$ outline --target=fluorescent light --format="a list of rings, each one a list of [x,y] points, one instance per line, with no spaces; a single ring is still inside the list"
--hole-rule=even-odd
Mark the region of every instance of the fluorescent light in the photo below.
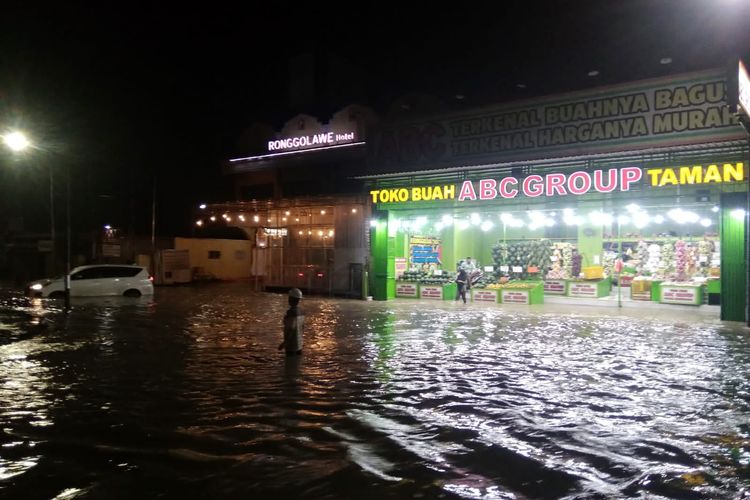
[[[633,203],[626,205],[627,212],[633,213],[638,212],[640,208],[637,204]]]
[[[435,225],[435,229],[438,231],[442,231],[443,227],[444,229],[444,224],[441,222],[437,222]]]
[[[708,227],[711,226],[712,222],[711,220],[704,218],[700,220],[700,224],[704,227]]]
[[[470,217],[471,224],[474,225],[479,225],[481,222],[481,217],[476,213],[472,213]]]
[[[717,212],[719,211],[719,207],[715,205],[716,206],[713,206],[711,210],[713,211],[711,212]]]
[[[658,215],[654,217],[653,220],[656,224],[662,224],[664,221],[665,220],[663,216],[662,215]]]
[[[744,218],[746,213],[745,209],[740,208],[739,209],[735,209],[730,212],[731,216],[734,218],[739,220]]]
[[[445,214],[447,215],[443,215],[441,220],[443,225],[448,226],[452,225],[453,223],[453,218],[451,215]]]
[[[482,222],[480,227],[482,231],[486,232],[493,228],[493,223],[490,221],[485,221],[483,222]]]

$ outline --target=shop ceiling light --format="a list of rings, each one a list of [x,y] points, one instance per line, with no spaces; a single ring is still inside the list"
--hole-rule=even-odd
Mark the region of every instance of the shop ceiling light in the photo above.
[[[600,211],[594,211],[589,214],[589,219],[593,224],[600,225],[607,225],[612,224],[613,218],[611,214],[603,213]]]
[[[378,223],[379,222],[375,219],[371,219],[370,222],[370,227],[376,227]],[[300,233],[301,235],[301,232]]]
[[[544,222],[546,227],[551,227],[555,225],[555,220],[551,218],[547,218]]]
[[[461,230],[463,230],[467,229],[470,225],[470,223],[469,222],[465,220],[462,220],[457,223],[457,227]]]
[[[203,225],[203,221],[201,220],[197,220],[196,223],[196,225],[200,227],[201,226]]]
[[[711,210],[713,211],[711,212],[717,212],[719,211],[719,207],[715,205],[716,206],[713,206]]]
[[[711,220],[704,218],[700,220],[700,224],[704,227],[708,227],[711,226],[712,222]]]
[[[445,226],[449,226],[453,224],[453,218],[451,215],[445,214],[447,215],[443,215],[441,220],[442,222]]]
[[[216,221],[216,217],[215,216],[211,216],[210,219],[212,222]]]
[[[334,235],[334,231],[333,230],[329,230],[328,232],[328,236],[332,237]]]
[[[254,222],[259,222],[259,216],[257,215],[256,214],[253,218]]]
[[[225,219],[227,222],[231,222],[232,219],[230,218],[232,217],[226,216]]]
[[[511,214],[503,212],[503,213],[500,214],[500,218],[503,223],[508,224],[513,220],[513,216]]]
[[[199,207],[200,209],[204,209],[206,208],[206,204],[200,204]]]
[[[678,208],[673,208],[675,209],[672,209],[667,212],[667,216],[671,219],[679,223],[683,220],[683,213],[682,209]]]
[[[243,215],[239,215],[239,220],[243,222],[245,222],[245,217]]]
[[[564,208],[563,211],[563,215],[566,216],[573,216],[574,212],[574,210],[570,208]]]
[[[357,209],[356,208],[352,208],[351,211],[352,213],[356,213],[357,211]]]
[[[442,231],[443,227],[444,229],[444,224],[441,222],[437,222],[435,225],[435,229],[438,231]]]
[[[664,221],[665,220],[663,216],[662,215],[658,215],[654,217],[653,220],[656,224],[662,224]]]
[[[745,209],[740,208],[739,209],[735,209],[730,212],[731,216],[736,219],[740,220],[744,218],[746,213]]]
[[[633,221],[636,228],[642,228],[646,226],[650,223],[650,217],[647,213],[643,212],[637,212],[633,214]]]
[[[630,221],[631,220],[629,216],[625,215],[621,215],[617,217],[617,222],[620,224],[628,224]]]
[[[483,221],[480,227],[482,231],[486,232],[493,228],[493,223],[490,221]]]
[[[683,215],[685,222],[690,223],[697,223],[700,219],[699,215],[694,212],[688,211],[684,211]]]
[[[629,213],[634,213],[639,211],[641,209],[640,208],[637,204],[633,203],[626,205],[626,208]]]
[[[405,221],[402,225],[402,221],[397,219],[393,219],[390,223],[390,224],[393,228],[397,229],[403,226],[406,226],[406,222]]]
[[[545,217],[541,212],[535,210],[531,211],[530,211],[528,215],[530,220],[538,225],[543,224],[546,218]]]
[[[510,220],[508,225],[509,225],[512,227],[522,227],[525,225],[524,224],[523,220],[517,219],[513,218],[515,219]]]
[[[470,221],[472,225],[479,225],[481,222],[481,217],[476,213],[472,213],[470,217]]]

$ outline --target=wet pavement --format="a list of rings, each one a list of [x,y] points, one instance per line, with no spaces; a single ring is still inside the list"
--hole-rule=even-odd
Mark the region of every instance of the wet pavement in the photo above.
[[[572,312],[570,306],[497,306],[417,301],[371,302],[312,297],[302,301],[306,319],[304,355],[288,359],[278,352],[285,297],[255,292],[245,283],[158,288],[155,298],[73,300],[74,310],[66,316],[57,303],[5,293],[0,304],[0,497],[12,498],[304,498],[745,498],[750,488],[750,335],[743,325],[719,323],[712,315],[583,307]]]

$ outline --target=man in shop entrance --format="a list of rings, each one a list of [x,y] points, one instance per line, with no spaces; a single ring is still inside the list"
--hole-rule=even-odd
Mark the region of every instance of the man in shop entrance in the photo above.
[[[461,265],[461,269],[465,270],[468,275],[472,275],[471,274],[476,268],[476,267],[471,257],[467,257],[463,262]]]

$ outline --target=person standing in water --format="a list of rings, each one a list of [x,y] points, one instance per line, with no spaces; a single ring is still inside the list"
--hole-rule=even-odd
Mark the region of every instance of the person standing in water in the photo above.
[[[300,312],[298,306],[302,298],[302,292],[297,288],[292,288],[288,294],[288,302],[290,306],[285,315],[283,321],[283,340],[277,350],[285,349],[287,357],[302,354],[304,317]]]
[[[457,291],[455,300],[463,299],[464,304],[468,303],[467,302],[466,295],[468,284],[469,277],[465,269],[459,268],[456,278],[457,287]]]

